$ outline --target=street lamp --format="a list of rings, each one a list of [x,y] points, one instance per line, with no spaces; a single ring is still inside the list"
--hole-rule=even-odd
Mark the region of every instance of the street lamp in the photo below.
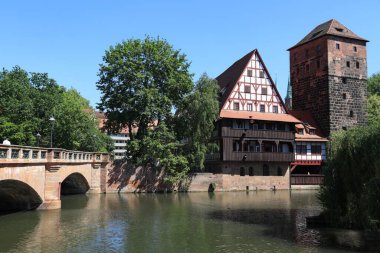
[[[49,120],[50,121],[52,125],[51,126],[51,133],[50,148],[54,147],[53,146],[53,131],[55,119],[52,115]]]
[[[39,144],[41,135],[38,131],[36,135],[37,139],[37,147],[39,147]]]

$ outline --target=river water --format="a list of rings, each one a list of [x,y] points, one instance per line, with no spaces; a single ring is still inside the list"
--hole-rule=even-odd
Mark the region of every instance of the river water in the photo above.
[[[168,252],[314,252],[345,252],[360,244],[354,231],[320,230],[306,228],[305,217],[319,214],[320,208],[314,191],[260,191],[258,192],[201,193],[143,194],[133,194],[79,195],[62,197],[62,210],[20,212],[0,216],[0,252]]]

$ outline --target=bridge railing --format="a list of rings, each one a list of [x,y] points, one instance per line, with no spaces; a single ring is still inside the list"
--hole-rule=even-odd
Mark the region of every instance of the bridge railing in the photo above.
[[[89,152],[77,151],[55,148],[46,148],[26,146],[12,145],[6,145],[0,144],[0,163],[101,163],[108,162],[110,158],[109,154],[100,152]]]

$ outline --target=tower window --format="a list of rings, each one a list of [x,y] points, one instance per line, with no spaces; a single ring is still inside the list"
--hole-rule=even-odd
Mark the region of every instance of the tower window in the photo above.
[[[317,45],[316,50],[318,54],[321,50],[321,46],[319,45]]]
[[[262,91],[262,95],[267,95],[267,88],[262,88],[261,91]]]
[[[340,44],[338,43],[336,43],[336,49],[339,50],[340,50]]]
[[[264,78],[264,72],[262,71],[259,72],[259,77],[262,78]]]
[[[347,78],[345,77],[342,78],[342,83],[345,84],[347,83]]]
[[[347,99],[347,94],[345,93],[343,93],[343,99]]]
[[[357,47],[355,46],[353,46],[353,51],[356,52],[357,52]]]
[[[360,65],[358,61],[356,61],[356,68],[359,69]]]
[[[246,93],[250,93],[251,91],[251,86],[249,85],[245,85],[244,88],[244,92]]]
[[[247,75],[248,77],[252,77],[252,70],[247,70]]]
[[[238,111],[239,109],[239,103],[235,102],[234,101],[233,108],[233,109]]]
[[[273,106],[273,113],[278,113],[278,106]]]
[[[262,105],[261,103],[260,108],[260,112],[265,112],[265,105]]]
[[[349,116],[352,118],[354,115],[354,113],[351,109],[350,112]]]
[[[346,67],[350,68],[350,62],[348,60],[346,63]]]

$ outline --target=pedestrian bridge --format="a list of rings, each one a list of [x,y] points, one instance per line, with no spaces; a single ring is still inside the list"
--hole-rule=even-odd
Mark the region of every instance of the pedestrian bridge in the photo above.
[[[109,156],[107,153],[85,152],[51,148],[45,148],[11,145],[0,145],[0,212],[9,212],[21,210],[40,209],[57,209],[61,207],[60,195],[71,194],[77,194],[89,192],[100,193],[106,191],[106,179],[107,167],[109,163]]]

